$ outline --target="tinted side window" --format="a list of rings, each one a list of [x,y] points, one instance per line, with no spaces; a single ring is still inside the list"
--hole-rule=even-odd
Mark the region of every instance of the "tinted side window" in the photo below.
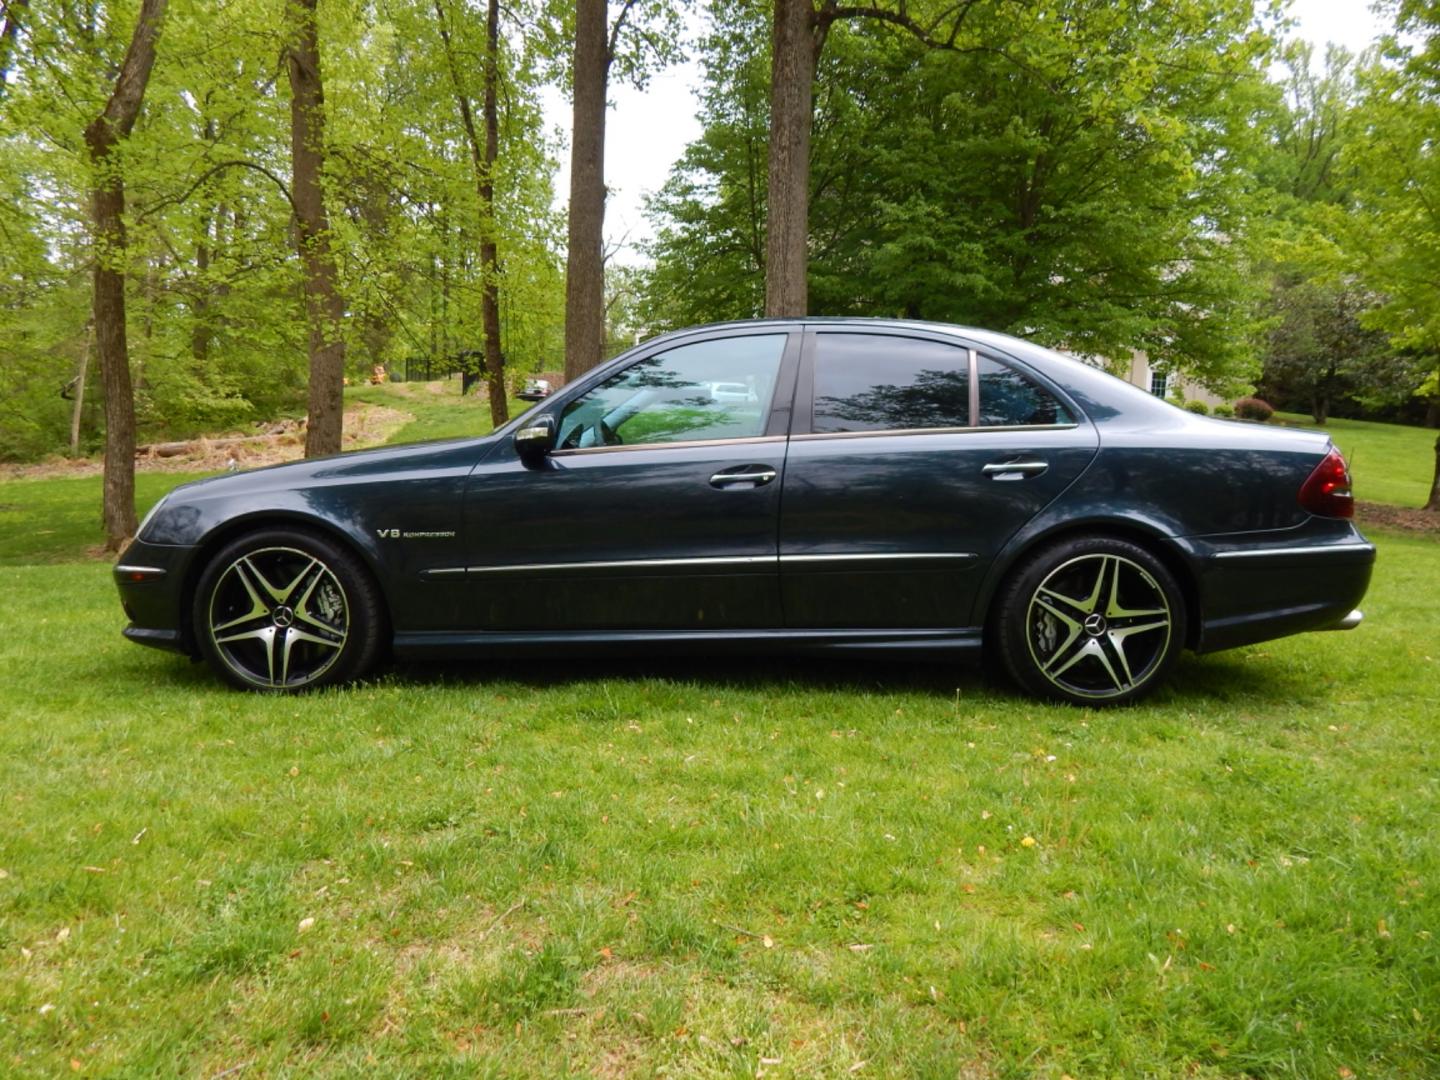
[[[603,446],[752,437],[764,434],[787,337],[782,334],[717,339],[683,346],[638,361],[568,404],[561,415],[557,444],[562,450]]]
[[[877,335],[820,333],[816,340],[812,432],[824,433],[969,426],[969,356],[965,348],[925,340]]]
[[[980,390],[980,426],[1023,426],[1070,424],[1075,422],[1068,409],[1048,391],[1020,372],[996,360],[981,356],[978,362]]]

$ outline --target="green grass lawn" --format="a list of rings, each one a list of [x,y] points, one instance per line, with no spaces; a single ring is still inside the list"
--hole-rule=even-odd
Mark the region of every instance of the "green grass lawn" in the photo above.
[[[1421,427],[1331,418],[1325,429],[1350,463],[1356,497],[1361,500],[1410,507],[1422,507],[1428,498],[1435,469],[1435,443],[1440,431]],[[1309,415],[1278,413],[1275,418],[1287,425],[1316,428]]]
[[[58,562],[79,558],[104,540],[100,517],[102,481],[99,476],[0,481],[0,566]],[[388,445],[442,438],[485,435],[492,427],[487,403],[459,396],[459,379],[445,385],[443,393],[432,393],[422,384],[394,384],[346,388],[346,399],[394,408],[408,413],[413,417],[386,439]],[[179,484],[213,474],[140,471],[136,476],[136,509],[141,518],[164,493]],[[509,404],[512,417],[530,408],[532,404],[515,398]]]
[[[492,429],[488,401],[459,395],[460,380],[456,378],[444,382],[440,393],[431,392],[424,383],[396,383],[354,386],[346,389],[346,402],[364,402],[402,410],[411,414],[413,418],[387,439],[387,445],[455,437],[471,437],[487,433]],[[508,403],[510,417],[517,416],[531,407],[532,403],[512,398]]]
[[[1354,633],[1311,635],[1184,663],[1172,684],[1143,707],[1102,713],[1035,704],[989,686],[971,669],[844,662],[483,664],[396,669],[361,687],[284,699],[225,691],[201,666],[126,644],[106,564],[60,562],[0,521],[0,1075],[231,1076],[597,1075],[1030,1077],[1179,1076],[1431,1077],[1440,1073],[1440,773],[1434,749],[1440,730],[1440,547],[1433,538],[1385,535],[1365,625]],[[0,484],[0,500],[69,521],[70,480]],[[72,551],[75,527],[63,524],[47,542]]]
[[[0,566],[67,561],[82,557],[86,551],[105,541],[100,517],[102,480],[100,476],[0,481]],[[173,487],[208,474],[136,473],[136,513],[142,518],[159,498]]]

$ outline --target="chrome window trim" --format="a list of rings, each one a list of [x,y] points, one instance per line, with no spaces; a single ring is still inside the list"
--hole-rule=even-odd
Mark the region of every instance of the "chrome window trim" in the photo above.
[[[1339,544],[1297,546],[1231,550],[1216,552],[1211,555],[1212,559],[1222,561],[1241,559],[1273,558],[1338,554],[1373,553],[1375,549],[1373,545],[1368,543],[1345,543]]]
[[[735,445],[751,445],[777,443],[783,443],[787,437],[783,435],[741,437],[730,439],[717,439],[625,444],[595,447],[571,448],[551,451],[549,457],[560,457],[640,450],[695,448]]]
[[[968,416],[970,428],[978,428],[980,419],[980,390],[978,366],[978,353],[976,349],[968,348]]]
[[[1074,422],[1065,424],[1043,425],[1003,425],[967,427],[887,429],[849,432],[811,432],[791,436],[792,440],[842,439],[871,437],[960,434],[1018,431],[1059,431],[1076,429],[1080,425]]]

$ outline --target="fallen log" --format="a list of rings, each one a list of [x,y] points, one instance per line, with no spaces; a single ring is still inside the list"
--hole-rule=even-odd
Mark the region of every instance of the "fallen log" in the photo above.
[[[192,452],[200,452],[215,448],[263,441],[304,430],[304,420],[286,420],[254,435],[232,436],[217,439],[202,437],[197,439],[148,444],[136,447],[136,457],[157,457],[164,458],[180,456]]]

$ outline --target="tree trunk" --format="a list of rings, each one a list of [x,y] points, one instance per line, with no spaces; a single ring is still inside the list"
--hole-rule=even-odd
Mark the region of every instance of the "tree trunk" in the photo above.
[[[191,324],[191,354],[202,377],[208,365],[210,350],[210,285],[208,279],[208,272],[210,264],[210,234],[212,226],[212,216],[208,208],[202,219],[200,236],[197,241],[195,255],[196,284],[192,301]]]
[[[928,27],[907,12],[905,3],[841,6],[837,0],[824,0],[817,11],[812,0],[774,0],[768,172],[765,315],[769,317],[798,317],[808,315],[808,212],[810,143],[813,120],[813,87],[819,59],[830,27],[838,19],[870,18],[900,27],[930,48],[955,49],[962,24],[978,0],[962,0],[947,7],[948,34],[937,23]]]
[[[71,458],[77,458],[79,454],[79,440],[83,415],[83,410],[90,355],[94,340],[94,324],[93,319],[87,323],[85,347],[79,362],[75,385],[76,387],[70,427],[69,453]]]
[[[1428,500],[1424,507],[1425,510],[1440,513],[1440,437],[1437,437],[1435,445],[1435,470],[1432,482],[1432,486]]]
[[[330,245],[330,231],[322,191],[325,117],[316,14],[317,0],[286,0],[291,33],[287,61],[291,91],[292,191],[296,220],[297,246],[302,265],[309,336],[309,394],[305,453],[308,458],[339,452],[341,447],[345,347],[341,329],[345,308],[337,289],[338,271]]]
[[[142,105],[168,0],[143,0],[136,25],[112,93],[100,115],[87,126],[84,134],[91,172],[91,209],[94,246],[93,319],[96,345],[101,368],[106,423],[102,517],[108,551],[117,551],[135,533],[134,482],[135,415],[126,336],[124,268],[126,251],[124,179],[118,164],[110,154],[131,132]]]
[[[454,55],[441,0],[435,0],[434,6],[458,107],[469,146],[480,206],[481,304],[484,341],[484,363],[492,422],[497,428],[509,419],[500,336],[499,299],[499,271],[494,202],[494,172],[498,154],[498,84],[499,0],[488,0],[486,26],[487,48],[484,69],[483,119],[485,130],[483,146],[475,125],[470,100],[463,87]],[[462,376],[462,392],[471,383],[470,374],[467,370]]]
[[[598,365],[603,357],[603,297],[604,150],[609,54],[607,39],[607,0],[577,0],[573,79],[573,120],[566,288],[565,375],[569,382]]]
[[[488,0],[486,28],[487,46],[484,73],[484,106],[485,146],[480,197],[486,222],[481,241],[482,294],[481,299],[486,371],[489,387],[489,401],[493,427],[498,427],[508,421],[508,402],[506,390],[503,354],[501,348],[499,302],[499,271],[494,202],[494,172],[498,156],[499,0]]]
[[[769,317],[792,317],[808,315],[807,263],[808,259],[808,195],[810,142],[813,117],[813,80],[819,51],[812,0],[776,0],[772,36],[771,108],[768,171],[765,314]]]
[[[195,282],[191,299],[190,326],[191,352],[198,375],[203,378],[207,373],[211,344],[210,315],[212,288],[208,274],[211,258],[211,244],[212,230],[218,240],[224,211],[223,207],[214,207],[206,194],[206,206],[201,218],[195,244]],[[200,136],[206,144],[213,144],[217,136],[215,120],[207,117],[200,131]]]
[[[1326,393],[1317,392],[1312,397],[1312,416],[1317,426],[1325,426],[1328,421],[1331,403],[1330,396]]]

